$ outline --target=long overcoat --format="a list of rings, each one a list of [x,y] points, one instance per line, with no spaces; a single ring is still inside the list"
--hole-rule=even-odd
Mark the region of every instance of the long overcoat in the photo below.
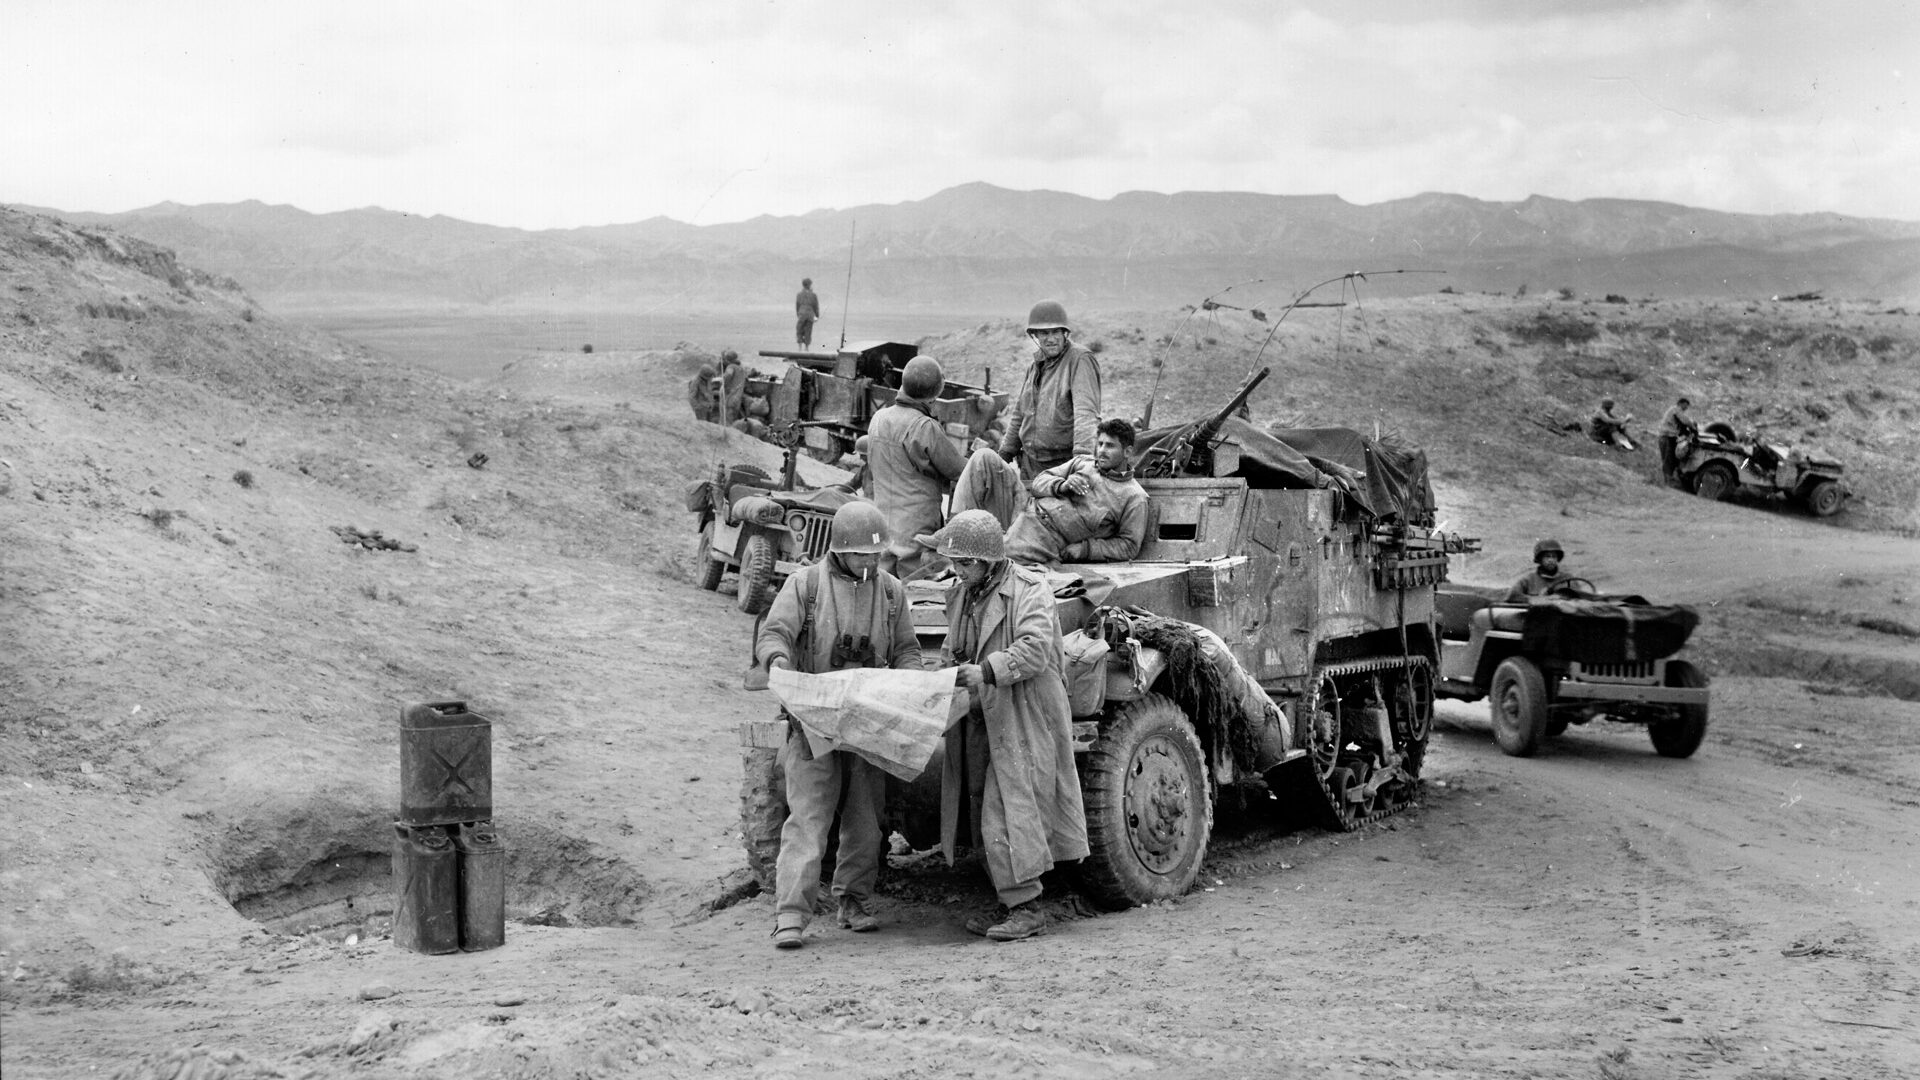
[[[1000,807],[983,807],[976,821],[1004,820],[1014,882],[1033,881],[1056,862],[1080,860],[1089,854],[1083,804],[1072,751],[1070,708],[1063,671],[1063,648],[1055,614],[1055,601],[1043,574],[1009,563],[1003,577],[991,591],[976,599],[977,612],[965,601],[965,585],[957,583],[948,591],[949,631],[942,666],[954,664],[953,644],[964,641],[963,622],[978,617],[974,662],[993,670],[994,683],[975,689],[985,721],[989,768],[998,788]],[[942,772],[942,848],[950,863],[954,857],[963,799],[969,798],[965,753],[950,734]]]

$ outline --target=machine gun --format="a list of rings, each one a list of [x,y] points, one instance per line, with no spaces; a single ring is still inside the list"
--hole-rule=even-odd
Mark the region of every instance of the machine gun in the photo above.
[[[1135,475],[1142,477],[1176,477],[1206,472],[1210,468],[1212,447],[1223,423],[1243,407],[1253,392],[1270,375],[1271,367],[1261,369],[1249,377],[1226,405],[1207,419],[1178,430],[1168,437],[1147,448],[1135,464]]]

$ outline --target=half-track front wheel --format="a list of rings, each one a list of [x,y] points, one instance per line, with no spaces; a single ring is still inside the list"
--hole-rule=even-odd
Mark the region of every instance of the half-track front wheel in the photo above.
[[[1702,743],[1708,724],[1708,705],[1676,705],[1672,717],[1651,722],[1648,726],[1649,737],[1657,753],[1665,757],[1684,758],[1691,756]],[[1694,665],[1686,661],[1670,661],[1666,666],[1666,684],[1674,687],[1705,688],[1708,684],[1707,677]]]
[[[1212,801],[1201,745],[1185,713],[1169,698],[1153,694],[1119,705],[1081,766],[1090,855],[1082,867],[1082,883],[1096,902],[1114,909],[1176,897],[1190,888],[1201,867],[1212,826]]]
[[[1703,465],[1694,476],[1693,485],[1695,494],[1710,501],[1724,500],[1731,496],[1738,485],[1738,478],[1732,466],[1725,462],[1716,460]]]
[[[1502,661],[1494,672],[1490,692],[1491,718],[1494,735],[1502,750],[1512,756],[1525,757],[1534,755],[1545,735],[1548,703],[1544,677],[1536,665],[1524,657],[1515,656]]]
[[[748,538],[742,553],[736,606],[745,613],[757,615],[766,611],[771,603],[775,592],[773,578],[776,562],[776,554],[771,537],[764,533],[756,533]]]
[[[702,525],[698,535],[696,550],[694,554],[694,578],[699,587],[707,591],[716,591],[726,570],[726,563],[713,557],[712,545],[715,528],[714,520],[710,518]]]

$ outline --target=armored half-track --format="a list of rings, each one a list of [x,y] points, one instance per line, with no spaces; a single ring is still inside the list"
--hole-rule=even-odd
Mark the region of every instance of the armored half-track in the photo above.
[[[1431,728],[1440,650],[1433,599],[1453,553],[1478,549],[1475,541],[1436,531],[1424,453],[1342,428],[1267,432],[1231,415],[1257,378],[1218,416],[1142,436],[1134,464],[1150,503],[1147,535],[1135,560],[1051,567],[1060,629],[1067,638],[1075,743],[1092,853],[1081,868],[1082,887],[1100,903],[1118,907],[1170,898],[1190,889],[1204,860],[1218,798],[1232,785],[1258,786],[1336,829],[1350,830],[1403,808],[1414,799]],[[778,821],[771,751],[786,732],[749,724],[745,831],[751,864],[770,884]],[[895,789],[891,825],[919,847],[937,832],[938,791],[937,762],[915,784]],[[908,585],[923,648],[936,651],[948,621],[936,582]]]

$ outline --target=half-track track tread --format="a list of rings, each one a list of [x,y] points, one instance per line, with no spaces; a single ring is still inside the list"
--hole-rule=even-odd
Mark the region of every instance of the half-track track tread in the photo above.
[[[1383,790],[1389,798],[1377,800],[1373,808],[1363,812],[1338,797],[1326,778],[1311,766],[1306,771],[1319,791],[1319,798],[1311,800],[1313,808],[1326,827],[1343,832],[1351,832],[1404,810],[1416,800],[1418,788],[1418,767],[1430,735],[1432,696],[1429,688],[1427,730],[1419,730],[1397,749],[1415,761],[1411,783],[1393,785]],[[1316,694],[1326,679],[1391,670],[1423,670],[1428,676],[1427,686],[1431,688],[1432,665],[1426,656],[1387,656],[1361,659],[1320,666],[1315,669],[1311,683]]]

